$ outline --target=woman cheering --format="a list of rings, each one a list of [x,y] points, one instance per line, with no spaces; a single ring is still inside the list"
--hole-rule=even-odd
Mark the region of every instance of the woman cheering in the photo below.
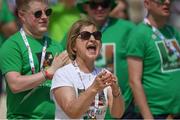
[[[73,62],[57,70],[53,78],[51,92],[56,105],[56,109],[55,118],[58,119],[80,118],[89,119],[104,119],[107,108],[109,106],[111,114],[113,117],[119,118],[123,115],[124,109],[124,101],[121,95],[121,91],[116,83],[117,80],[115,75],[104,69],[96,68],[94,64],[97,57],[98,57],[101,47],[101,36],[102,38],[101,32],[97,31],[96,25],[92,22],[88,20],[80,20],[75,22],[71,28],[68,35],[67,47],[67,51],[72,61]]]

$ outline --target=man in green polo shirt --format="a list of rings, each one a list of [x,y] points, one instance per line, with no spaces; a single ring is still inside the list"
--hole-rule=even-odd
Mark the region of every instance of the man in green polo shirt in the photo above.
[[[136,119],[158,119],[175,118],[180,119],[180,84],[180,37],[178,32],[172,27],[166,24],[169,16],[170,16],[170,6],[173,0],[144,0],[144,4],[147,9],[148,13],[146,17],[143,22],[133,29],[130,35],[127,45],[127,55],[129,70],[130,86],[131,86],[136,104],[137,111],[137,115]]]

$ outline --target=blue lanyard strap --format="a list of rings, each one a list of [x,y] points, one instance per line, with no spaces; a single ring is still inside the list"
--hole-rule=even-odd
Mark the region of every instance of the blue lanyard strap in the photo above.
[[[100,31],[103,33],[105,30],[109,25],[110,19],[107,19],[105,23],[102,27]]]
[[[145,24],[149,26],[151,26],[153,32],[156,36],[160,38],[160,40],[164,40],[168,38],[164,38],[166,37],[155,27],[151,25],[150,21],[146,18],[145,17],[144,22]],[[171,37],[172,35],[175,40],[175,36],[174,35],[168,27],[166,27],[166,28],[171,35]]]

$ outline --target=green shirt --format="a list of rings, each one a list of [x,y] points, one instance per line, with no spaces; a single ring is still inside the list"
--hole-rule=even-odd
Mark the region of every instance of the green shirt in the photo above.
[[[99,64],[98,66],[98,62],[96,62],[96,66],[104,67],[108,69],[112,72],[116,74],[118,78],[118,83],[121,89],[125,102],[125,107],[127,108],[132,100],[132,94],[129,86],[128,77],[128,69],[125,53],[126,44],[130,30],[134,27],[134,26],[135,25],[128,21],[115,19],[109,19],[109,22],[107,27],[102,32],[102,50],[103,48],[104,52],[102,52],[102,60],[104,60],[104,66]],[[109,113],[107,113],[106,116],[106,118],[111,118]],[[110,52],[111,50],[111,54]],[[112,66],[114,67],[111,67]]]
[[[110,51],[110,50],[114,51],[111,53],[114,54],[111,59],[112,60],[108,60],[109,58],[107,54],[105,58],[104,56],[104,59],[106,59],[106,63],[105,61],[106,66],[104,67],[108,68],[108,64],[114,64],[113,71],[117,76],[119,81],[119,85],[121,89],[126,102],[126,108],[129,104],[129,102],[131,94],[129,87],[128,80],[128,74],[126,58],[125,53],[126,44],[130,30],[133,28],[134,24],[133,24],[130,22],[124,20],[110,19],[109,23],[107,27],[102,33],[102,40],[103,48],[106,48],[103,46],[107,46],[106,51]],[[108,45],[110,45],[114,46],[114,48],[108,47]],[[97,66],[99,65],[97,64],[96,64]],[[108,52],[106,52],[107,53],[108,55]]]
[[[1,3],[0,6],[0,24],[6,24],[7,23],[15,20],[15,18],[12,13],[9,9],[8,7],[7,0],[1,0],[0,3]],[[1,45],[4,41],[5,39],[2,33],[0,33],[0,47]]]
[[[67,9],[63,4],[59,4],[58,2],[58,4],[53,6],[52,9],[53,9],[53,13],[50,18],[50,21],[48,31],[51,38],[56,41],[59,42],[62,40],[64,36],[67,32],[73,23],[80,18],[80,14],[78,10],[74,7]]]
[[[7,118],[10,119],[30,119],[28,118],[37,119],[53,119],[54,117],[55,108],[54,104],[52,100],[50,100],[50,95],[49,95],[51,84],[51,80],[47,80],[40,85],[36,88],[32,90],[28,90],[24,92],[16,93],[12,93],[7,83]],[[1,58],[0,59],[0,67],[2,71],[3,75],[9,72],[14,71],[21,73],[23,75],[30,75],[32,74],[31,69],[29,62],[29,58],[28,51],[23,40],[21,35],[19,31],[17,33],[9,38],[2,46],[0,53]],[[46,68],[50,66],[54,57],[56,53],[60,53],[62,51],[62,47],[54,42],[49,39],[51,38],[46,37],[42,40],[38,39],[35,39],[30,36],[26,35],[30,46],[32,51],[33,61],[34,59],[35,71],[36,73],[40,71],[40,64],[42,49],[44,45],[44,40],[48,40],[48,46],[46,50],[46,54],[45,59],[43,66],[43,68]]]
[[[180,58],[179,58],[174,54],[168,53],[169,51],[164,41],[160,39],[161,38],[156,35],[155,35],[150,26],[146,25],[143,22],[133,29],[130,35],[127,46],[127,56],[131,56],[138,57],[142,60],[143,64],[142,79],[142,83],[148,104],[151,111],[153,115],[164,114],[175,114],[180,113],[180,92],[179,94],[180,89],[179,84],[180,86]],[[166,41],[169,41],[177,50],[175,51],[180,53],[179,45],[180,43],[180,38],[178,33],[171,27],[166,25],[162,28],[158,30],[167,38]],[[177,40],[173,39],[172,38],[177,38],[175,39]]]

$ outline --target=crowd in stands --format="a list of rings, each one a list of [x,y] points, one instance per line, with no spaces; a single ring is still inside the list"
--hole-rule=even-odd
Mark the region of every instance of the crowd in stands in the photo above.
[[[3,96],[6,95],[6,118],[9,119],[105,119],[180,119],[180,86],[180,13],[180,0],[0,0],[0,103]]]

